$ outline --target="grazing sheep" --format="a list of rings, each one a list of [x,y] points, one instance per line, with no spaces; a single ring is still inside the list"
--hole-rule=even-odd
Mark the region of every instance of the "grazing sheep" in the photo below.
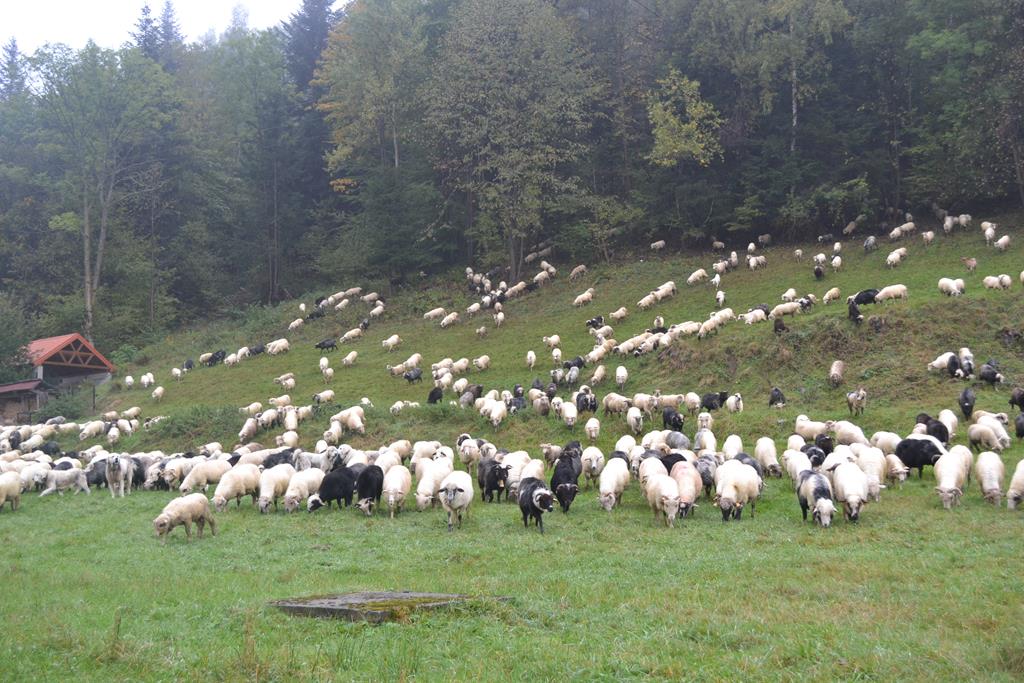
[[[901,284],[889,285],[879,290],[875,297],[875,302],[880,302],[899,299],[906,300],[908,297],[908,291],[906,286]]]
[[[160,401],[164,394],[164,388],[161,386],[157,386],[154,390],[151,395],[152,399],[156,401]]]
[[[236,499],[236,507],[240,506],[241,498],[247,495],[251,495],[253,504],[256,505],[259,494],[260,471],[257,465],[250,463],[238,463],[234,467],[223,473],[213,495],[213,503],[217,512],[223,512],[232,498]]]
[[[169,533],[177,526],[184,526],[188,540],[192,541],[192,523],[196,524],[198,528],[198,537],[202,538],[205,525],[209,523],[211,535],[216,536],[216,524],[209,507],[209,502],[203,493],[193,493],[173,500],[166,505],[161,513],[153,521],[156,536],[161,539],[161,543],[165,545]]]
[[[215,459],[201,462],[193,467],[178,488],[183,495],[201,487],[205,493],[210,483],[218,483],[228,471],[232,469],[231,464],[226,460]]]
[[[1006,250],[1009,247],[1011,239],[1009,235],[1004,235],[993,242],[992,241],[992,246],[997,250],[1001,252]]]
[[[10,502],[12,512],[19,508],[22,489],[22,482],[20,474],[14,471],[11,471],[0,474],[0,513],[7,502]]]
[[[985,501],[999,507],[1002,495],[1002,486],[1005,473],[1005,469],[1002,460],[998,454],[990,451],[986,451],[979,454],[975,463],[975,476],[979,483]]]
[[[653,251],[659,251],[663,249],[666,245],[665,240],[660,240],[650,244],[650,249]]]
[[[647,481],[645,493],[650,507],[654,515],[655,525],[663,519],[666,526],[673,527],[675,519],[678,514],[680,503],[679,490],[677,482],[667,474],[659,474],[651,475]]]
[[[949,510],[959,505],[969,471],[969,465],[965,467],[965,461],[955,453],[947,453],[938,458],[934,464],[936,483],[935,490],[938,494],[944,509]]]
[[[626,460],[613,457],[607,461],[599,477],[599,500],[602,507],[609,512],[621,501],[622,494],[630,479],[629,465]]]
[[[868,502],[868,479],[866,474],[855,464],[847,462],[833,466],[831,470],[831,475],[836,501],[843,504],[845,518],[849,521],[858,522],[863,506]]]
[[[295,473],[295,469],[291,464],[281,463],[263,471],[261,475],[258,503],[258,507],[261,513],[267,513],[272,502],[276,511],[277,503],[279,498],[285,495],[291,478]]]
[[[704,281],[708,279],[708,275],[705,269],[701,268],[695,271],[688,276],[686,283],[691,286]]]
[[[1024,496],[1024,458],[1017,463],[1007,494],[1007,505],[1008,509],[1015,509]]]
[[[828,479],[823,475],[807,469],[800,472],[797,481],[797,495],[804,519],[806,523],[808,509],[812,509],[812,521],[824,528],[829,528],[835,509],[832,494],[832,487]]]
[[[741,519],[743,508],[749,503],[753,518],[756,503],[762,484],[761,479],[754,468],[738,460],[727,460],[716,468],[714,476],[715,480],[715,504],[721,509],[723,521],[727,522],[731,519],[737,520]]]
[[[837,387],[843,382],[845,370],[845,362],[841,360],[836,360],[831,365],[829,373],[829,382],[832,387]]]

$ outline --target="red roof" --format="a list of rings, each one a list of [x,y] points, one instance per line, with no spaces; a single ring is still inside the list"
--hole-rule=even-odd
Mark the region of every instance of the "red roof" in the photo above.
[[[27,354],[34,366],[39,366],[44,364],[100,370],[114,372],[114,367],[91,343],[78,333],[64,335],[34,340],[27,345]]]
[[[33,379],[31,380],[26,380],[0,385],[0,394],[16,393],[33,390],[37,388],[42,384],[42,380]]]

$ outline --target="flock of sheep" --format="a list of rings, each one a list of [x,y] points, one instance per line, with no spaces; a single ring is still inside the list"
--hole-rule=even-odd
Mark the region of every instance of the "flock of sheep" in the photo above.
[[[701,495],[714,500],[725,520],[739,519],[748,506],[752,516],[767,479],[789,473],[805,520],[809,509],[818,524],[828,527],[839,504],[848,520],[856,521],[869,501],[878,502],[886,485],[900,484],[912,468],[934,467],[939,497],[946,508],[958,503],[973,472],[987,501],[1000,504],[1006,471],[999,453],[1010,445],[1008,414],[974,410],[974,392],[966,388],[960,402],[971,446],[981,451],[976,460],[970,448],[949,444],[960,426],[953,410],[943,410],[936,419],[922,413],[910,433],[876,432],[869,438],[850,420],[817,422],[799,415],[780,460],[772,437],[759,437],[750,456],[738,435],[728,434],[719,449],[712,411],[743,412],[743,397],[738,393],[606,393],[599,400],[595,388],[611,378],[622,392],[630,377],[622,364],[611,374],[603,363],[609,355],[638,356],[658,351],[685,335],[704,339],[737,318],[749,325],[773,319],[777,333],[786,328],[781,320],[818,304],[816,296],[788,289],[774,308],[762,303],[737,316],[725,303],[722,278],[741,263],[737,252],[712,263],[713,278],[701,267],[685,279],[688,286],[711,282],[719,308],[705,320],[670,324],[657,315],[651,328],[619,341],[603,315],[585,321],[594,343],[587,353],[564,360],[560,334],[542,337],[553,363],[549,381],[486,391],[465,374],[489,370],[491,357],[442,359],[430,365],[429,403],[440,403],[450,391],[452,405],[475,410],[496,431],[509,416],[527,410],[556,417],[573,431],[579,421],[590,444],[540,445],[541,459],[462,433],[454,444],[402,439],[373,450],[357,450],[342,442],[347,434],[365,434],[367,398],[333,415],[311,452],[300,449],[299,426],[336,399],[331,388],[314,393],[311,405],[293,405],[294,372],[273,379],[287,393],[239,408],[244,420],[233,448],[210,442],[194,453],[119,453],[112,450],[120,439],[162,417],[141,423],[138,406],[79,425],[60,420],[0,429],[0,510],[6,500],[16,509],[21,493],[35,487],[43,495],[106,485],[114,498],[136,487],[178,489],[181,494],[153,522],[163,539],[175,526],[216,528],[205,491],[214,484],[213,503],[219,514],[248,495],[263,513],[282,502],[286,511],[353,504],[368,515],[383,506],[394,517],[411,493],[419,510],[441,505],[450,530],[460,525],[478,486],[482,500],[516,499],[525,525],[532,519],[543,532],[542,515],[557,503],[567,513],[581,486],[596,488],[602,508],[614,510],[633,479],[657,519],[670,526],[693,513]],[[548,283],[558,272],[548,261],[551,244],[540,244],[524,261],[539,261],[540,271],[529,281],[493,284],[492,274],[465,270],[468,287],[480,297],[462,313],[467,319],[488,312],[496,328],[505,323],[505,304]],[[288,324],[291,332],[330,309],[345,310],[356,296],[371,307],[367,318],[339,338],[320,341],[319,370],[326,384],[335,376],[326,353],[361,339],[385,310],[384,298],[356,287],[317,300],[311,313]],[[957,377],[997,383],[1005,380],[993,360],[975,371],[969,349],[941,354],[929,367]],[[234,366],[254,356],[287,354],[291,343],[283,337],[272,342],[201,354],[199,364]],[[860,306],[908,298],[907,287],[898,283],[876,290],[863,290],[847,297],[849,319],[861,323]],[[605,418],[622,414],[627,432],[607,455],[594,445],[602,430],[599,406]],[[421,381],[426,370],[421,353],[385,369],[412,384]],[[644,312],[680,293],[674,281],[666,281],[635,303]],[[64,455],[55,439],[78,431],[80,441],[106,436],[107,443]],[[842,269],[842,242],[834,242],[832,258],[821,252],[813,257],[814,277],[822,279],[824,266]],[[422,316],[445,329],[462,322],[459,312],[436,306]],[[1012,509],[1024,494],[1024,460],[1015,467],[1006,496]],[[863,387],[846,394],[851,417],[863,414],[869,396]],[[981,223],[986,242],[999,251],[1009,247],[1009,235],[995,239],[996,225]],[[941,278],[938,290],[951,297],[964,294],[963,279]],[[768,265],[753,242],[747,247],[746,264],[752,272]],[[1008,290],[1013,279],[1004,274],[984,278],[984,287]],[[888,235],[891,240],[902,240],[916,231],[911,217]],[[945,218],[944,231],[971,226],[970,215]],[[571,301],[576,308],[592,304],[597,290],[590,286]],[[270,449],[255,441],[262,431],[283,428]],[[828,378],[833,387],[843,383],[844,362],[834,362]],[[886,266],[897,268],[908,255],[905,246],[887,255]],[[170,373],[179,382],[196,366],[191,359]],[[625,305],[607,315],[608,323],[618,324],[630,314]],[[380,342],[389,354],[403,344],[394,333]],[[686,414],[698,422],[692,440],[682,432]],[[389,408],[393,416],[420,403],[400,400]],[[533,371],[539,359],[533,349],[526,351],[526,366]],[[826,305],[841,298],[838,287],[821,297]],[[775,388],[768,404],[784,406],[782,392]],[[353,366],[359,355],[355,349],[343,358],[342,366]],[[570,282],[587,275],[586,265],[571,270]],[[1024,407],[1024,394],[1016,389],[1010,406]],[[139,378],[144,389],[157,383],[151,372]],[[1016,437],[1024,437],[1024,416],[1016,417]],[[877,238],[867,238],[864,251],[877,249]],[[151,397],[159,402],[165,388],[157,385]],[[936,234],[926,231],[922,242],[932,244]],[[663,430],[648,426],[659,415]],[[759,245],[770,245],[770,235],[761,235]],[[662,241],[650,244],[654,252],[666,247]],[[475,329],[478,336],[487,336],[487,325]]]

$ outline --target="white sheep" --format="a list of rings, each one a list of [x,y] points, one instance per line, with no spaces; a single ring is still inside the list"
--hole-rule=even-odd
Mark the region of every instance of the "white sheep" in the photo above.
[[[1017,463],[1007,494],[1007,505],[1008,509],[1016,509],[1018,504],[1024,496],[1024,458]]]
[[[927,246],[932,244],[934,240],[935,236],[934,231],[927,231],[923,232],[921,236],[924,244]]]
[[[741,394],[737,393],[728,397],[726,400],[725,406],[729,412],[737,413],[742,412],[744,408]]]
[[[715,475],[716,489],[715,502],[722,512],[723,520],[740,519],[744,507],[749,504],[753,518],[756,503],[762,484],[761,480],[754,468],[738,460],[727,460],[715,469]]]
[[[963,466],[963,460],[957,455],[951,452],[942,455],[934,462],[934,473],[936,481],[935,489],[938,494],[944,508],[949,510],[958,505],[965,485],[969,470]]]
[[[831,263],[832,270],[837,272],[841,269],[842,265],[842,258],[837,255],[832,258]]]
[[[618,387],[621,391],[628,380],[628,373],[627,369],[623,366],[618,366],[615,371],[615,380]]]
[[[598,418],[592,417],[586,422],[584,430],[588,437],[592,442],[598,440],[600,433],[600,422]]]
[[[899,299],[906,300],[908,297],[908,290],[906,286],[902,284],[898,284],[894,285],[890,285],[882,288],[875,297],[876,302],[880,302]]]
[[[202,462],[193,467],[178,488],[183,495],[201,487],[205,493],[210,483],[219,483],[224,474],[231,469],[230,463],[226,460],[215,459]]]
[[[561,342],[560,335],[556,335],[544,336],[541,341],[546,345],[547,345],[549,349],[553,349],[560,346]]]
[[[634,406],[627,409],[626,418],[627,424],[634,434],[640,434],[643,428],[643,412],[638,408]]]
[[[663,518],[666,526],[674,528],[674,522],[679,510],[680,501],[678,485],[676,481],[667,474],[659,474],[651,475],[646,484],[646,496],[650,507],[654,515],[656,525]]]
[[[19,508],[22,489],[22,480],[20,474],[15,471],[8,471],[0,475],[0,512],[2,512],[3,506],[10,501],[12,512]]]
[[[399,346],[402,340],[398,334],[393,334],[382,341],[382,347],[388,352],[392,351]]]
[[[461,528],[462,520],[474,497],[472,478],[467,472],[459,471],[453,471],[444,478],[438,490],[442,505],[448,516],[448,529],[450,533],[457,526]]]
[[[769,437],[760,437],[755,444],[754,454],[754,458],[762,467],[767,476],[782,477],[782,472],[781,467],[777,457],[777,452],[774,440]]]
[[[967,434],[972,449],[981,447],[995,451],[1001,451],[1005,448],[997,435],[990,425],[984,424],[973,424],[968,427]]]
[[[688,285],[694,285],[700,282],[704,281],[708,279],[708,275],[705,269],[701,268],[696,270],[688,276],[686,281]]]
[[[251,495],[253,505],[257,503],[259,493],[260,475],[259,467],[252,463],[240,462],[221,476],[219,483],[215,489],[212,501],[217,512],[223,512],[232,498],[236,500],[236,507],[240,505],[240,499],[246,495]]]
[[[158,386],[152,392],[151,396],[154,401],[160,401],[164,395],[164,387]]]
[[[849,521],[855,522],[859,520],[861,512],[869,497],[867,475],[855,464],[851,462],[845,462],[837,465],[831,470],[831,479],[835,494],[836,501],[843,504],[845,518]],[[821,468],[825,469],[824,463]]]
[[[202,538],[205,525],[209,523],[211,535],[216,535],[216,524],[210,511],[208,499],[202,493],[195,493],[174,499],[166,505],[161,513],[152,521],[157,537],[162,539],[162,544],[166,544],[167,537],[174,527],[181,525],[185,527],[187,537],[190,542],[192,538],[192,523],[196,524],[198,528],[198,537]]]
[[[992,243],[992,246],[999,251],[1005,251],[1009,247],[1011,239],[1009,235],[1004,235]]]
[[[629,482],[630,476],[628,463],[621,458],[612,458],[605,463],[599,477],[599,500],[602,507],[609,512],[621,501],[622,494]]]
[[[291,464],[283,463],[261,472],[258,506],[261,513],[268,513],[271,502],[277,510],[277,500],[286,493],[291,477],[295,475],[295,469]]]
[[[595,292],[594,288],[588,288],[588,289],[574,298],[573,305],[575,307],[581,307],[589,304],[593,301],[593,297]]]
[[[650,244],[650,249],[653,251],[659,251],[663,249],[666,245],[666,240],[660,240]]]
[[[127,375],[124,380],[124,384],[127,389],[131,389],[133,387],[134,383],[134,379],[131,375]]]
[[[951,297],[956,297],[960,296],[964,293],[963,288],[963,279],[944,278],[939,279],[938,284],[938,288],[941,293]]]
[[[359,327],[351,329],[343,334],[339,341],[343,344],[357,340],[363,336],[363,329]]]
[[[1001,501],[1003,480],[1005,475],[1005,468],[1001,458],[996,452],[986,451],[978,455],[975,465],[975,476],[979,483],[983,497],[986,501],[998,507]]]
[[[350,367],[354,365],[358,355],[358,351],[352,351],[344,357],[342,361],[343,366]]]
[[[442,307],[438,307],[428,311],[423,315],[423,319],[433,321],[444,317],[447,311]]]

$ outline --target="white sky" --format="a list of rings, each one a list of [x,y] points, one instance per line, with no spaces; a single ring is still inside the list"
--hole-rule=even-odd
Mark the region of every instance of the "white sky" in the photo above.
[[[20,52],[30,54],[46,43],[64,43],[74,48],[81,48],[90,37],[101,47],[116,48],[129,40],[145,0],[0,0],[0,42],[5,43],[13,36],[17,40]],[[180,28],[187,42],[193,42],[212,29],[219,35],[229,25],[234,6],[242,6],[248,13],[248,25],[252,28],[264,28],[275,25],[288,18],[301,4],[301,0],[172,0]],[[152,16],[158,19],[165,0],[149,0]]]

